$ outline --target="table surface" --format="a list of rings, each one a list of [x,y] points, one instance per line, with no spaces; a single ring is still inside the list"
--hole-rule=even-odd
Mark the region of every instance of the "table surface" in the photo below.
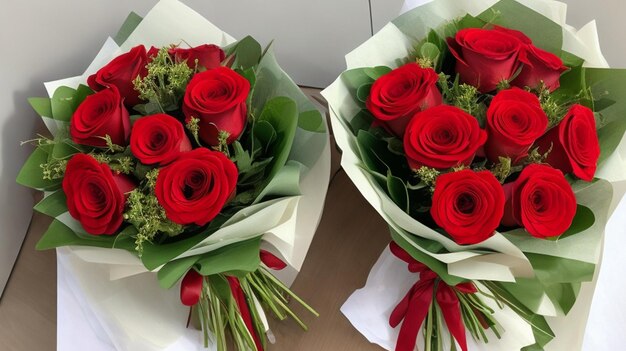
[[[276,338],[276,344],[269,347],[270,351],[346,350],[373,351],[383,349],[370,343],[355,330],[338,309],[353,291],[364,285],[370,269],[390,239],[385,222],[363,198],[347,176],[339,167],[339,152],[332,146],[331,180],[322,218],[303,267],[291,289],[319,312],[320,318],[315,317],[295,303],[290,304],[310,329],[306,332],[301,330],[299,326],[291,320],[281,321],[270,319],[270,327]],[[36,212],[14,270],[0,303],[0,337],[2,350],[19,351],[37,350],[41,351],[56,350],[56,255],[54,250],[40,252],[33,250],[36,243],[48,226],[50,219]],[[308,94],[317,95],[317,90],[305,89]]]

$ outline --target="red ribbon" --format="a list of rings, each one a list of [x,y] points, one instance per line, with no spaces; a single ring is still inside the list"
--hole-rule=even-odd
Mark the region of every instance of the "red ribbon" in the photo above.
[[[228,282],[231,290],[232,295],[236,302],[242,318],[254,341],[257,351],[263,351],[263,347],[254,327],[253,324],[250,311],[246,301],[245,295],[242,289],[238,278],[230,276],[225,276]],[[203,284],[203,276],[193,269],[190,269],[182,280],[180,294],[181,302],[187,306],[192,306],[198,303],[201,296]],[[270,252],[265,250],[260,250],[260,260],[269,268],[275,270],[281,270],[285,268],[287,264]]]
[[[247,304],[243,290],[241,288],[238,278],[231,276],[227,276],[228,283],[229,283],[232,294],[236,302],[243,320],[253,339],[256,346],[256,351],[263,351],[263,348],[260,339],[257,334],[252,322],[251,314]]]
[[[193,269],[190,269],[182,280],[180,292],[180,298],[182,303],[187,306],[192,306],[198,303],[199,299],[200,299],[203,285],[203,276],[201,275]]]
[[[404,320],[401,327],[396,345],[396,351],[410,351],[414,350],[418,333],[422,324],[428,313],[434,297],[440,308],[449,331],[456,340],[463,351],[467,351],[467,345],[464,325],[461,316],[460,303],[457,296],[457,292],[464,293],[475,293],[477,288],[471,283],[462,283],[452,287],[439,279],[438,275],[423,264],[414,259],[404,250],[394,242],[390,242],[390,248],[392,253],[400,259],[408,263],[409,272],[420,272],[420,279],[413,286],[392,312],[389,320],[390,326],[394,328]]]
[[[262,249],[260,251],[260,259],[263,263],[264,264],[271,269],[276,270],[280,270],[284,269],[287,265],[287,264],[270,252]]]

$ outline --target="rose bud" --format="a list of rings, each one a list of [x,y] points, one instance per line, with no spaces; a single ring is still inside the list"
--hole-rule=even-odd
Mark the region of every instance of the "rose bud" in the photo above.
[[[509,209],[515,223],[522,226],[534,237],[543,238],[558,236],[564,233],[570,226],[576,213],[577,205],[575,196],[571,187],[565,178],[562,172],[547,165],[532,164],[523,169],[518,179],[512,185],[506,184],[511,188],[507,192],[507,209]],[[502,223],[508,225],[512,223]]]
[[[185,61],[191,69],[196,69],[196,59],[198,62],[198,66],[204,67],[204,69],[212,69],[220,66],[221,62],[225,59],[225,53],[219,46],[211,44],[206,44],[187,49],[178,47],[170,49],[169,52],[174,58],[175,62],[181,62]]]
[[[217,216],[235,190],[238,176],[238,171],[234,163],[222,153],[204,148],[199,148],[181,154],[175,161],[161,169],[157,178],[155,192],[158,201],[165,210],[167,218],[180,225],[195,224],[201,226],[205,225]]]
[[[467,28],[457,32],[454,38],[447,38],[448,46],[451,52],[456,59],[456,71],[460,76],[461,82],[477,87],[481,93],[493,91],[501,81],[510,79],[515,73],[519,66],[518,58],[523,43],[515,36],[504,31],[473,28]]]
[[[440,169],[445,169],[461,165],[470,165],[477,151],[485,142],[487,138],[486,132],[480,128],[476,118],[457,107],[445,105],[440,105],[417,113],[409,123],[404,138],[404,150],[410,167],[415,170],[423,166]]]
[[[447,232],[457,244],[463,245],[480,243],[492,236],[499,224],[503,215],[505,199],[502,187],[493,174],[488,171],[475,172],[467,169],[456,172],[442,174],[437,178],[430,212],[436,224]]]
[[[513,88],[506,90],[500,91],[493,99],[487,111],[486,127],[488,134],[485,150],[486,156],[493,162],[499,162],[499,157],[509,157],[514,164],[526,157],[531,146],[537,138],[544,134],[548,125],[548,119],[540,104],[538,97],[531,93],[518,88]]]
[[[139,94],[134,88],[134,80],[138,77],[144,78],[147,74],[147,68],[148,58],[145,47],[142,44],[133,48],[128,52],[117,57],[88,78],[88,86],[95,91],[99,91],[111,86],[115,86],[119,91],[126,105],[131,107],[140,103]]]
[[[539,148],[539,152],[543,154],[549,150],[547,163],[565,173],[572,173],[579,178],[586,181],[592,181],[595,174],[600,153],[600,149],[596,127],[596,123],[593,111],[585,106],[575,104],[569,110],[565,116],[557,126],[553,128],[538,140],[536,144]]]
[[[136,186],[132,179],[125,175],[112,172],[108,165],[100,163],[91,156],[86,154],[77,154],[68,161],[62,185],[67,200],[67,207],[71,216],[80,222],[86,232],[93,235],[111,235],[116,233],[122,223],[125,204],[125,194],[133,190]]]
[[[366,107],[388,132],[400,138],[404,135],[405,129],[411,118],[415,113],[442,103],[442,97],[437,87],[438,75],[434,70],[421,68],[417,63],[410,63],[393,70],[377,79],[372,86],[366,102]]]
[[[246,102],[250,89],[250,82],[230,68],[224,67],[219,67],[196,74],[191,80],[186,89],[183,105],[183,111],[188,121],[191,117],[200,118],[199,127],[199,137],[205,143],[212,146],[219,146],[219,131],[228,132],[227,144],[231,143],[237,139],[244,130],[247,119],[247,111]]]
[[[130,141],[130,148],[132,153],[141,163],[149,165],[156,164],[163,166],[173,161],[183,152],[190,151],[192,147],[181,122],[166,114],[156,114],[140,118],[134,123],[131,134]]]
[[[107,147],[106,141],[103,139],[107,134],[115,145],[127,146],[131,128],[129,113],[124,106],[121,96],[115,87],[112,87],[88,96],[78,107],[71,118],[70,123],[70,134],[74,142],[78,144],[99,147]]]

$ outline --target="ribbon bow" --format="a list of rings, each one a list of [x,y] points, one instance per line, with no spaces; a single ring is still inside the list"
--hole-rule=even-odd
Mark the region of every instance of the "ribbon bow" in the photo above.
[[[231,276],[226,276],[233,298],[234,298],[243,320],[254,341],[257,351],[263,351],[262,343],[254,328],[250,312],[245,295],[242,289],[238,278]],[[190,269],[186,274],[181,283],[180,298],[182,303],[187,306],[192,306],[198,303],[201,297],[202,289],[204,281],[203,276],[199,274],[196,270]],[[261,249],[259,254],[261,262],[271,269],[276,270],[281,270],[286,267],[286,263],[279,258],[268,251]]]
[[[398,304],[392,312],[389,320],[390,326],[394,328],[404,320],[401,327],[396,345],[395,351],[410,351],[414,350],[418,333],[423,322],[427,315],[433,300],[433,295],[441,310],[446,324],[451,334],[457,341],[462,351],[467,351],[467,345],[464,326],[461,316],[460,303],[457,296],[457,292],[464,293],[475,293],[478,289],[471,283],[462,283],[452,287],[446,284],[440,279],[437,274],[424,265],[413,258],[404,250],[394,242],[390,242],[390,251],[397,257],[408,264],[409,272],[420,273],[419,279]]]

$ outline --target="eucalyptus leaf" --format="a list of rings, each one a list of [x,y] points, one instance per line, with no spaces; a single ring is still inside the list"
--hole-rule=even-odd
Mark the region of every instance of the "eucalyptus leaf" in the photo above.
[[[595,222],[595,217],[593,212],[588,207],[578,204],[575,216],[568,230],[559,237],[559,239],[563,239],[581,232],[591,227]]]
[[[298,123],[298,127],[309,132],[322,133],[326,131],[324,120],[321,113],[317,110],[310,110],[308,111],[304,111],[299,114]]]

